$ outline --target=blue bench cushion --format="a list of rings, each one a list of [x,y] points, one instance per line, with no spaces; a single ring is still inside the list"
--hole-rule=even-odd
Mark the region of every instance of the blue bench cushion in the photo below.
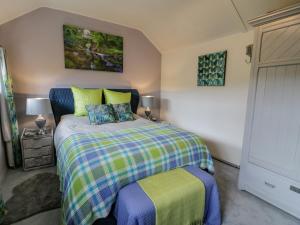
[[[151,200],[144,192],[137,182],[131,184],[126,186],[119,191],[114,212],[114,215],[117,220],[117,225],[155,225],[155,208]],[[199,168],[195,166],[190,166],[183,168],[201,180],[204,184],[206,190],[205,197],[205,206],[204,221],[205,225],[220,225],[221,223],[219,196],[217,185],[214,177]]]

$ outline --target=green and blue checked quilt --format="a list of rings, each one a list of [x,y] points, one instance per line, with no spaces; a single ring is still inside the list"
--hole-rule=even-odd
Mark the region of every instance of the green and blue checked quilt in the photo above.
[[[63,224],[72,225],[91,225],[96,219],[106,217],[109,213],[118,192],[125,185],[155,174],[176,168],[191,165],[196,165],[213,173],[214,171],[212,159],[208,149],[199,136],[168,124],[153,124],[135,128],[125,129],[113,132],[105,132],[77,133],[70,136],[64,140],[57,150],[58,164],[58,170],[61,182],[61,188],[63,196],[62,203],[62,210]]]

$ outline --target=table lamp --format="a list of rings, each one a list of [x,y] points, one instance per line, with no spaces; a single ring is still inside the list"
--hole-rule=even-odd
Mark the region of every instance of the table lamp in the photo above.
[[[39,134],[45,134],[44,128],[46,124],[46,119],[42,116],[52,114],[52,110],[50,102],[51,101],[47,98],[27,98],[26,107],[26,114],[29,115],[38,115],[36,119],[35,120],[36,125],[39,129],[38,135]]]
[[[147,96],[142,96],[142,107],[143,107],[147,108],[145,110],[145,114],[147,118],[147,119],[151,120],[151,109],[154,105],[154,96],[146,95]]]

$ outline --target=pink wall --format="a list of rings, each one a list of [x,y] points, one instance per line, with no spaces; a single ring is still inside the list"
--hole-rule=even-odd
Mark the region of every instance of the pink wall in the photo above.
[[[14,84],[14,90],[16,94],[17,113],[19,121],[21,127],[27,126],[28,117],[25,117],[25,99],[29,96],[47,96],[51,87],[68,87],[71,85],[77,85],[81,87],[126,88],[136,88],[142,93],[155,95],[158,101],[154,110],[154,114],[159,115],[160,82],[161,76],[161,54],[144,35],[140,31],[122,26],[74,14],[47,8],[41,8],[0,26],[0,44],[7,49],[8,66],[12,75]],[[118,35],[124,37],[124,73],[119,73],[65,69],[64,66],[63,33],[62,27],[63,24],[71,24],[97,31]]]

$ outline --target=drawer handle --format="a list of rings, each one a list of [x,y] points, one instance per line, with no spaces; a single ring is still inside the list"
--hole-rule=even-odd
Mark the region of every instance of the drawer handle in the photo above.
[[[266,181],[265,182],[264,181],[265,185],[269,187],[274,189],[276,186]]]
[[[36,149],[34,150],[38,149],[41,149],[47,147],[52,147],[50,145],[46,145],[44,146],[38,147],[26,148],[27,149]]]
[[[296,186],[291,185],[290,188],[290,190],[299,194],[300,194],[300,188],[294,187]]]

